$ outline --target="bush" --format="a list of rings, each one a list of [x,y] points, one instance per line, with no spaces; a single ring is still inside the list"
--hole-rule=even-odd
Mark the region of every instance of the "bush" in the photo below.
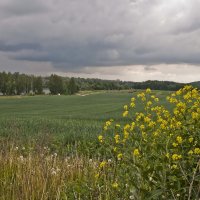
[[[106,122],[102,133],[98,137],[99,143],[101,144],[100,153],[102,160],[99,166],[99,171],[96,176],[100,185],[105,186],[105,179],[110,182],[106,187],[110,184],[115,198],[144,199],[197,199],[200,195],[200,103],[200,98],[199,91],[191,86],[186,86],[166,98],[170,106],[160,105],[159,100],[149,89],[137,95],[137,97],[131,99],[130,105],[125,105],[123,115],[127,123],[118,123],[111,120]],[[143,111],[134,113],[134,110],[138,104],[143,107]]]

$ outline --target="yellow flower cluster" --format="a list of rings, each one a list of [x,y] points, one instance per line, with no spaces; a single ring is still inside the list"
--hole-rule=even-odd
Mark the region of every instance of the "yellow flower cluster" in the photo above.
[[[160,105],[163,100],[156,97],[150,89],[148,89],[136,95],[136,97],[131,98],[131,102],[125,106],[122,115],[125,118],[121,124],[119,122],[114,125],[114,131],[107,127],[113,127],[111,120],[107,121],[104,127],[104,132],[98,136],[98,140],[102,145],[106,144],[107,151],[113,154],[117,163],[124,164],[119,166],[125,167],[130,160],[139,165],[136,166],[146,166],[156,173],[156,166],[151,166],[151,159],[156,160],[155,164],[162,162],[169,172],[170,173],[179,173],[183,167],[182,162],[186,166],[186,170],[195,168],[195,163],[200,156],[199,127],[200,129],[200,95],[198,90],[190,86],[185,86],[185,87],[171,94],[166,98],[168,102],[163,105]],[[108,165],[102,161],[99,168],[101,169]],[[111,187],[118,188],[118,182],[114,182]],[[109,131],[112,134],[104,134]],[[137,110],[137,105],[139,105],[139,109]],[[157,167],[160,171],[160,166]],[[190,163],[192,166],[186,164]]]
[[[102,161],[99,166],[100,169],[104,168],[106,164],[106,161]]]
[[[107,131],[109,126],[111,126],[111,125],[114,120],[112,119],[108,120],[110,121],[106,121],[106,122],[103,129],[106,131]]]
[[[194,154],[200,155],[200,148],[195,148],[194,150]]]
[[[120,135],[118,134],[117,133],[114,137],[115,139],[115,143],[118,144],[120,139]]]
[[[146,101],[146,97],[145,93],[141,92],[143,93],[138,94],[137,97],[141,99],[143,102]]]
[[[128,111],[126,111],[128,110],[124,111],[122,115],[124,116],[122,117],[126,117],[128,115]]]
[[[182,157],[182,155],[174,154],[172,156],[172,160],[177,161],[175,160],[180,160]]]
[[[183,140],[181,136],[177,136],[177,138],[176,139],[179,144],[180,144],[184,141]]]

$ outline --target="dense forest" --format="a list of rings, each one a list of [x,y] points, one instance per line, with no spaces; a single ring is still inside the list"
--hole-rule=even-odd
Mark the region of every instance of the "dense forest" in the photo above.
[[[45,77],[37,76],[33,75],[21,74],[17,72],[13,73],[8,72],[0,72],[0,93],[4,95],[10,95],[33,94],[44,94],[44,90],[48,90],[52,94],[73,94],[81,90],[114,90],[141,89],[150,88],[154,90],[167,90],[171,91],[178,90],[186,84],[167,81],[159,81],[153,80],[155,81],[135,82],[130,81],[110,80],[92,79],[63,77],[53,74],[51,76]],[[200,82],[194,82],[192,83],[188,83],[196,87],[200,88]]]

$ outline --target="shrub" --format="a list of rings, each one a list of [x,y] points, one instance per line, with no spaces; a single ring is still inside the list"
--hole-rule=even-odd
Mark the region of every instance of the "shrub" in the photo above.
[[[126,123],[120,123],[110,120],[106,122],[102,132],[98,137],[99,142],[101,145],[100,154],[102,158],[97,176],[100,185],[104,186],[105,175],[110,183],[115,198],[144,199],[197,199],[200,195],[200,103],[200,96],[199,91],[191,86],[186,86],[166,98],[170,106],[160,105],[158,98],[148,89],[144,92],[139,93],[136,98],[132,98],[130,104],[124,106],[124,111],[122,115],[126,119]],[[133,112],[137,105],[142,105],[143,112]]]

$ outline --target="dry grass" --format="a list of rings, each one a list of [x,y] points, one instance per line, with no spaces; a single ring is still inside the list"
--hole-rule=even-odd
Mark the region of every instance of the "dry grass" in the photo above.
[[[1,149],[0,156],[0,195],[1,193],[0,199],[5,200],[9,200],[13,199],[16,200],[39,199],[43,200],[56,199],[91,199],[99,193],[96,190],[95,172],[97,167],[97,163],[86,157],[81,157],[77,155],[73,155],[69,157],[59,157],[56,153],[50,154],[48,148],[44,147],[40,153],[38,152],[30,151],[26,149],[12,146],[13,147]],[[88,187],[86,196],[81,196],[83,192],[84,187]],[[90,186],[92,186],[93,190],[90,190]]]

